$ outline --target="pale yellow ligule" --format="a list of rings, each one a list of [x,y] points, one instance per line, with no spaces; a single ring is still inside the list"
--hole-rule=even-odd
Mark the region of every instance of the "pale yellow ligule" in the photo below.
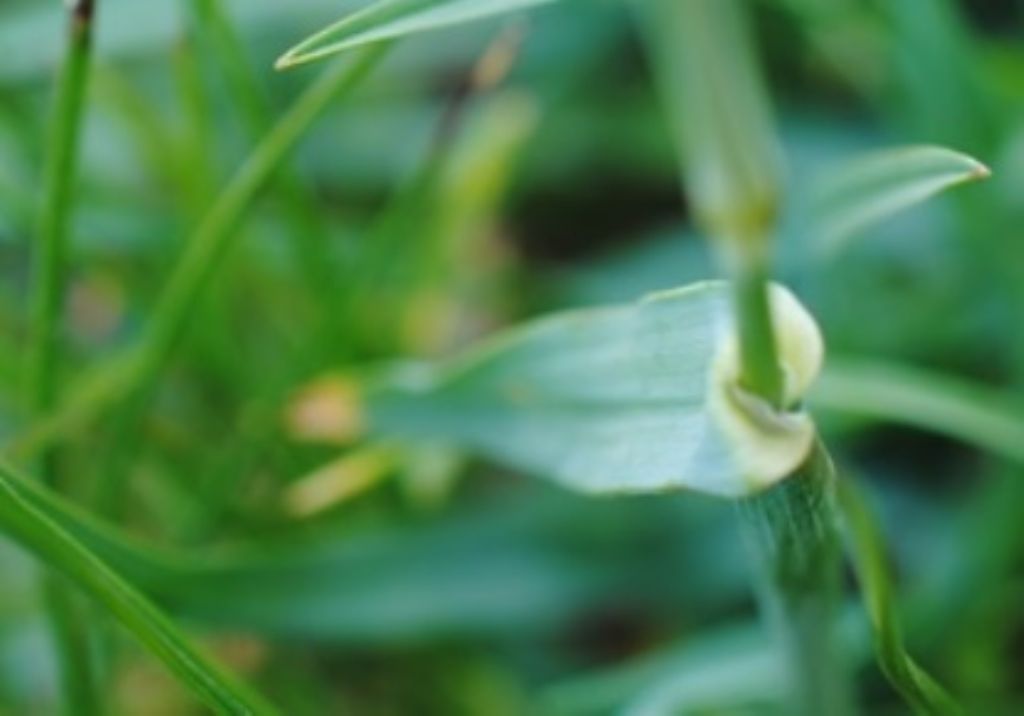
[[[796,471],[809,454],[815,438],[815,425],[802,406],[802,400],[821,371],[824,357],[824,342],[815,320],[790,291],[780,285],[772,285],[770,290],[774,327],[780,358],[785,375],[785,406],[780,410],[742,388],[739,382],[740,368],[735,333],[730,326],[725,330],[709,376],[708,409],[715,424],[729,446],[738,474],[749,486],[751,492],[768,487]]]

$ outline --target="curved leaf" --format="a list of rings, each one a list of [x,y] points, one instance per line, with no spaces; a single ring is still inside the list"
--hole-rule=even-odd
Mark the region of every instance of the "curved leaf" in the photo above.
[[[791,473],[809,453],[815,429],[803,411],[778,412],[737,388],[738,358],[732,329],[728,284],[709,282],[655,295],[635,305],[569,312],[545,318],[504,334],[453,363],[400,370],[372,381],[366,397],[369,430],[386,436],[452,443],[586,493],[646,492],[685,488],[723,496],[751,495]],[[772,296],[780,347],[791,378],[789,402],[795,404],[816,374],[821,360],[820,339],[812,320],[788,291],[775,286]]]
[[[953,186],[986,178],[990,175],[989,169],[978,161],[964,154],[938,146],[910,146],[878,151],[855,159],[818,183],[811,196],[805,219],[807,230],[827,249],[835,249],[851,236],[901,211],[926,200]]]
[[[1007,399],[994,389],[953,377],[903,365],[833,359],[810,395],[812,408],[899,423],[939,433],[991,451],[1012,461],[1024,463],[1024,405]]]
[[[308,38],[288,51],[277,60],[275,68],[284,69],[320,59],[363,45],[461,24],[553,2],[557,0],[377,0],[379,1],[340,20]]]
[[[882,536],[867,503],[851,481],[842,479],[839,483],[838,497],[844,516],[854,564],[873,632],[878,662],[891,683],[914,708],[916,713],[953,716],[965,713],[943,687],[921,668],[907,651],[895,609]]]

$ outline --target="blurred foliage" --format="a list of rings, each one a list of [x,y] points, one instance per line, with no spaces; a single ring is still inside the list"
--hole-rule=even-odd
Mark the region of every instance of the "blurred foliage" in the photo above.
[[[434,444],[340,446],[321,439],[346,419],[314,399],[345,384],[322,376],[359,372],[389,358],[445,356],[495,329],[554,309],[623,301],[715,273],[678,192],[675,148],[628,7],[614,0],[574,1],[401,40],[375,72],[315,123],[232,232],[233,245],[186,322],[181,342],[130,422],[107,416],[67,435],[61,455],[64,494],[88,508],[110,471],[124,471],[123,487],[105,507],[120,533],[63,504],[64,525],[196,633],[218,659],[257,684],[287,714],[777,713],[778,660],[755,621],[743,551],[729,507],[694,495],[583,500]],[[824,171],[872,149],[935,142],[968,153],[992,168],[993,177],[831,242],[798,224],[783,230],[779,270],[817,315],[839,370],[821,386],[827,438],[845,470],[863,481],[889,545],[907,640],[922,663],[978,714],[1016,714],[1024,710],[1021,433],[1024,380],[1024,193],[1024,6],[1011,0],[789,0],[755,2],[759,41],[784,139],[792,203],[810,199]],[[102,1],[78,192],[62,383],[68,390],[144,332],[184,242],[255,144],[324,68],[318,65],[277,75],[270,68],[284,49],[361,3],[350,0]],[[7,0],[0,10],[0,435],[14,440],[29,426],[25,366],[28,285],[52,79],[62,53],[62,4]],[[52,713],[59,697],[31,560],[5,543],[0,550],[0,714]],[[114,714],[198,714],[195,703],[118,630],[104,629],[96,648]],[[871,661],[851,589],[849,642],[866,714],[907,712]],[[487,57],[504,65],[481,81]]]

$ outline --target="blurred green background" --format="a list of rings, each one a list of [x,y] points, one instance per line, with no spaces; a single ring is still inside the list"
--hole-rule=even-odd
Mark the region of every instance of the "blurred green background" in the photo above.
[[[561,714],[778,713],[778,663],[757,618],[733,507],[697,495],[589,500],[436,445],[339,446],[309,437],[340,419],[316,410],[318,397],[345,400],[346,382],[323,377],[398,356],[439,357],[520,319],[565,307],[619,302],[716,274],[706,245],[690,227],[671,138],[630,11],[616,0],[579,0],[402,41],[361,85],[318,120],[236,230],[239,239],[191,317],[181,345],[137,421],[102,420],[75,434],[62,455],[65,493],[88,503],[110,473],[124,477],[103,512],[165,553],[176,575],[142,585],[224,662],[256,682],[287,714]],[[839,245],[788,227],[780,237],[779,271],[816,313],[834,358],[872,358],[939,371],[997,391],[1024,421],[1024,3],[1013,0],[766,0],[753,3],[759,45],[787,151],[788,191],[797,202],[833,164],[869,148],[935,142],[969,153],[994,169],[991,181],[958,190]],[[274,73],[272,61],[293,43],[360,3],[349,0],[224,0],[224,24],[212,23],[202,0],[101,0],[75,216],[64,379],[69,384],[138,336],[185,240],[255,142],[324,67]],[[825,433],[843,466],[866,481],[886,529],[911,650],[979,715],[1024,711],[1023,467],[931,431],[829,412]],[[55,69],[62,55],[65,21],[60,2],[4,0],[0,14],[0,435],[13,436],[30,422],[24,394],[31,248]],[[0,542],[0,714],[48,714],[56,709],[57,686],[31,559]],[[97,645],[115,714],[202,713],[151,658],[115,629]],[[907,713],[868,656],[864,630],[851,598],[848,647],[868,714]]]

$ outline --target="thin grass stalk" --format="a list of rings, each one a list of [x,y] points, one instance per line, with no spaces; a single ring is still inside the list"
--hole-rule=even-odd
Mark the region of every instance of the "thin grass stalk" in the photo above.
[[[73,206],[74,185],[77,180],[81,127],[91,61],[92,29],[95,6],[93,0],[79,0],[70,6],[66,56],[59,74],[44,174],[44,191],[37,229],[37,242],[33,273],[32,320],[34,335],[29,364],[30,403],[35,414],[44,414],[53,408],[57,398],[58,366],[60,351],[60,319],[65,296],[69,225]],[[52,467],[54,455],[52,450],[38,458],[47,468]],[[46,469],[44,479],[51,483],[55,478],[51,469]]]
[[[85,548],[37,506],[25,498],[17,485],[18,477],[0,465],[0,523],[4,531],[47,564],[54,566],[106,608],[132,632],[216,713],[237,716],[271,715],[277,711],[259,696],[192,647],[168,618],[142,595],[110,569],[107,564]]]
[[[216,189],[217,173],[215,169],[213,140],[214,126],[213,109],[205,90],[205,72],[195,38],[184,33],[177,41],[173,49],[172,62],[173,78],[184,121],[175,158],[176,183],[183,198],[182,206],[188,218],[201,217],[208,209]]]
[[[789,713],[804,716],[844,716],[853,710],[847,670],[835,632],[839,601],[842,552],[838,528],[835,475],[825,448],[819,444],[802,468],[766,492],[740,502],[739,511],[753,560],[761,611],[783,645],[791,685]],[[740,385],[782,411],[791,407],[784,404],[785,377],[779,357],[769,300],[769,262],[760,258],[761,251],[753,251],[753,256],[741,254],[729,261],[734,289],[734,306],[740,351]],[[742,246],[756,246],[756,242],[737,242]]]
[[[350,65],[340,64],[329,70],[302,94],[288,113],[261,141],[243,166],[234,174],[185,246],[185,253],[178,262],[151,320],[150,326],[137,342],[112,357],[100,368],[81,382],[70,396],[45,418],[24,432],[14,435],[4,448],[6,454],[24,460],[37,455],[58,440],[84,427],[110,409],[129,393],[147,383],[146,378],[159,372],[173,348],[177,336],[187,322],[189,311],[219,266],[219,259],[233,244],[233,231],[276,169],[308,127],[332,102],[354,89],[382,59],[391,44],[380,43],[368,49]]]
[[[33,415],[42,416],[52,410],[57,400],[61,349],[61,317],[66,291],[66,268],[70,225],[78,170],[82,124],[91,64],[93,27],[96,8],[96,0],[78,0],[69,4],[66,52],[57,83],[53,118],[49,133],[44,179],[44,192],[37,230],[37,243],[33,274],[32,325],[34,336],[30,351],[29,376],[30,402]],[[91,631],[78,596],[56,575],[44,571],[40,582],[58,662],[65,713],[85,716],[102,712],[91,648]],[[58,451],[55,445],[37,455],[40,477],[51,486],[58,483]]]
[[[738,330],[742,385],[751,392],[762,397],[777,408],[783,408],[784,380],[775,339],[769,300],[768,282],[769,270],[766,262],[755,260],[743,260],[733,272],[734,301]]]
[[[836,635],[836,618],[839,610],[842,555],[837,513],[835,472],[824,446],[818,443],[804,466],[770,490],[739,502],[741,523],[752,558],[760,609],[780,642],[786,656],[790,688],[789,713],[802,716],[842,716],[851,712],[852,697],[846,665]],[[734,304],[740,349],[741,385],[779,409],[788,409],[783,403],[785,377],[779,359],[768,295],[768,272],[766,264],[754,259],[733,268]]]
[[[233,244],[232,238],[245,213],[301,137],[332,101],[354,89],[384,55],[389,45],[382,44],[369,49],[351,65],[339,64],[329,69],[303,94],[292,108],[266,136],[230,181],[187,242],[185,250],[155,308],[147,330],[124,364],[124,374],[111,391],[93,396],[89,411],[94,415],[120,399],[128,399],[119,419],[121,425],[135,425],[148,404],[149,395],[162,368],[166,365],[202,294]],[[125,470],[115,469],[103,473],[97,489],[96,501],[101,509],[108,511],[118,495]]]
[[[285,216],[292,232],[289,242],[297,269],[309,284],[320,306],[324,330],[315,331],[336,340],[345,339],[345,329],[337,318],[339,312],[338,289],[347,282],[339,279],[337,263],[328,249],[329,232],[312,192],[289,162],[284,161],[274,176],[274,186],[281,199]],[[192,0],[193,13],[196,17],[197,31],[202,31],[208,39],[225,76],[228,92],[253,140],[258,141],[273,127],[273,120],[270,102],[246,54],[245,49],[225,9],[223,0]]]
[[[177,337],[187,324],[192,308],[220,264],[219,260],[234,243],[236,227],[276,169],[308,128],[330,103],[351,92],[382,58],[390,45],[382,43],[367,50],[351,64],[340,64],[327,70],[296,102],[255,149],[225,187],[198,227],[186,241],[185,253],[178,262],[153,314],[148,328],[136,343],[108,359],[103,366],[81,381],[71,395],[45,417],[23,432],[14,436],[4,447],[5,454],[27,460],[64,437],[86,426],[132,392],[139,389],[158,373],[173,350]]]
[[[232,244],[232,233],[259,192],[308,128],[331,102],[354,88],[381,58],[387,46],[379,45],[369,50],[352,65],[334,66],[318,79],[265,138],[235,175],[187,242],[186,249],[155,309],[148,328],[137,350],[138,362],[136,383],[145,383],[164,365],[188,320],[204,288],[221,264],[221,260]]]
[[[864,596],[869,618],[872,624],[878,663],[886,676],[916,713],[932,716],[961,716],[965,712],[940,683],[921,667],[907,652],[895,608],[882,534],[865,498],[856,484],[847,479],[839,486],[838,499],[843,515],[856,573]]]

